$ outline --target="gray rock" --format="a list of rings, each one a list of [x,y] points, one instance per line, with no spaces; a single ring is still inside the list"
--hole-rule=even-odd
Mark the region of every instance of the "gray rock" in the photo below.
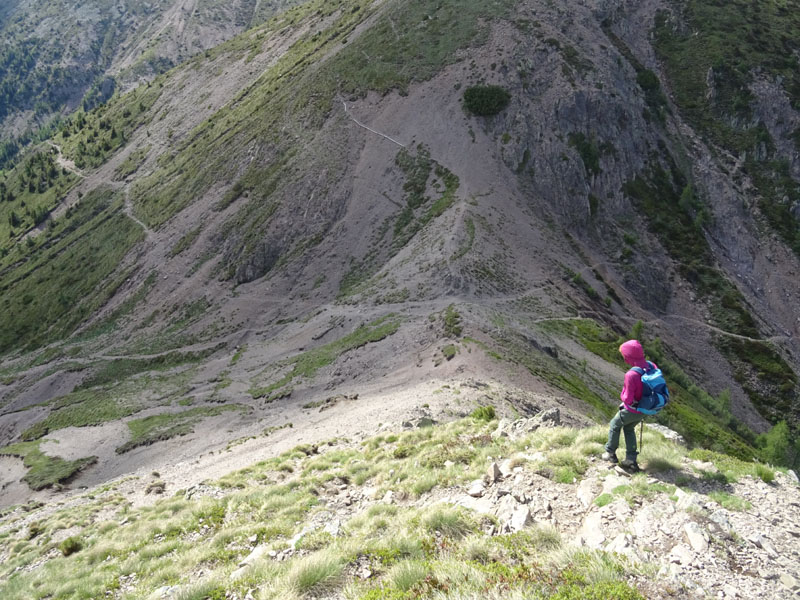
[[[331,536],[336,537],[339,535],[341,526],[341,521],[337,518],[328,522],[324,527],[324,531],[330,534]]]
[[[510,458],[502,461],[499,467],[499,471],[503,478],[508,477],[513,474],[513,468],[512,466],[513,462]]]
[[[541,412],[531,419],[532,423],[536,423],[542,427],[556,427],[561,425],[560,416],[560,412],[558,408],[550,408]]]
[[[711,521],[718,525],[725,533],[730,534],[733,532],[733,528],[729,520],[727,511],[723,509],[720,509],[713,512],[710,516]]]
[[[700,495],[694,492],[689,493],[685,492],[678,487],[675,492],[675,496],[678,498],[676,506],[679,510],[686,510],[692,508],[699,509],[703,509],[703,500]]]
[[[681,445],[685,445],[685,439],[678,433],[662,425],[656,424],[647,423],[646,427],[649,429],[657,432],[664,436],[666,439],[674,442]]]
[[[682,544],[677,544],[672,550],[669,556],[670,562],[680,564],[686,566],[690,565],[694,558],[690,549],[686,546]]]
[[[502,477],[500,469],[496,462],[492,462],[489,466],[487,472],[488,482],[493,483]]]
[[[467,494],[473,497],[478,498],[484,495],[485,489],[485,483],[481,480],[474,480],[469,486],[467,490]]]
[[[706,551],[708,547],[708,542],[706,538],[706,534],[698,524],[694,522],[685,523],[684,530],[687,538],[692,548],[695,552],[702,553]]]
[[[147,597],[147,600],[160,600],[169,597],[173,593],[175,588],[171,586],[162,586],[158,588]]]
[[[783,585],[791,591],[796,593],[800,588],[800,583],[796,578],[789,574],[785,573],[780,575],[779,580],[781,583]]]
[[[251,564],[262,557],[268,550],[265,545],[261,545],[253,549],[250,554],[246,557],[239,563],[239,567],[245,567]]]
[[[794,483],[796,484],[800,484],[800,479],[795,471],[791,469],[787,470],[787,475],[790,480]]]
[[[502,418],[498,423],[497,427],[493,433],[492,431],[491,438],[496,439],[502,437],[509,437],[509,431],[511,423],[508,419]]]
[[[518,532],[525,528],[532,520],[530,512],[528,508],[524,506],[521,506],[516,509],[512,515],[508,523],[508,529],[513,532]]]
[[[585,518],[579,534],[582,544],[595,549],[600,549],[606,538],[601,529],[602,519],[599,512],[592,512]]]
[[[576,491],[577,497],[584,508],[588,508],[592,503],[595,497],[594,493],[595,481],[594,479],[584,479],[579,484]]]

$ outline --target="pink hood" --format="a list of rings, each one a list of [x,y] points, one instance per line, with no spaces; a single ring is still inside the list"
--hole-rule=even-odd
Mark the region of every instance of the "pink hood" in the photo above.
[[[641,344],[636,340],[630,340],[623,343],[619,348],[619,350],[627,364],[643,368],[647,368],[647,365]]]

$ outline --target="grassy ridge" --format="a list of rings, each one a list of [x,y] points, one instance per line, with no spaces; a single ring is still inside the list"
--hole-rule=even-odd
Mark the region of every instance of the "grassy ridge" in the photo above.
[[[653,565],[631,563],[614,554],[569,546],[555,527],[539,523],[509,535],[488,535],[489,528],[498,525],[495,518],[433,501],[434,494],[459,489],[485,472],[488,458],[509,457],[527,479],[535,474],[549,478],[552,491],[574,495],[576,483],[589,473],[589,458],[600,455],[607,428],[603,426],[582,430],[563,428],[541,429],[518,440],[490,436],[497,422],[468,418],[454,423],[365,439],[360,447],[333,441],[316,447],[301,446],[205,485],[214,495],[191,497],[182,489],[148,507],[133,509],[113,484],[92,492],[86,503],[59,511],[24,528],[5,528],[0,539],[10,550],[0,569],[0,594],[4,598],[34,600],[55,597],[66,599],[101,597],[119,590],[122,575],[137,574],[125,592],[128,598],[147,598],[161,586],[179,586],[173,591],[183,600],[221,598],[232,592],[242,597],[250,590],[260,600],[342,596],[354,600],[414,600],[424,598],[529,598],[642,600],[638,586],[652,584]],[[749,475],[767,480],[775,474],[765,467],[709,452],[692,453],[688,456],[713,463],[720,469],[716,479],[701,483],[732,510],[741,510],[746,504],[730,492],[726,484]],[[641,459],[654,471],[672,474],[681,484],[695,487],[703,476],[681,466],[688,452],[648,430]],[[650,482],[644,473],[595,500],[600,505],[619,497],[634,505],[657,496],[670,498],[677,486]],[[344,518],[334,535],[321,525],[333,519],[327,498],[339,495],[343,485],[352,493],[354,513]],[[69,556],[48,560],[32,571],[24,569],[57,547],[59,531],[72,528],[76,551]],[[393,503],[360,499],[366,485],[378,499],[391,489],[398,500]],[[238,566],[255,544],[267,551],[242,570]],[[365,565],[371,573],[365,580],[357,576]],[[283,561],[269,556],[291,550]]]

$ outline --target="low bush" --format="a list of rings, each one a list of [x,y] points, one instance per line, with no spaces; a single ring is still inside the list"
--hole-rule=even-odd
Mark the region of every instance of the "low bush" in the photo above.
[[[502,87],[494,85],[482,85],[466,88],[464,95],[464,107],[471,113],[478,116],[491,116],[499,113],[507,107],[511,98],[510,93]]]
[[[474,419],[480,421],[493,421],[496,417],[496,413],[494,407],[490,405],[486,406],[481,406],[472,411],[470,416]]]
[[[58,547],[61,552],[65,557],[78,552],[83,548],[83,544],[79,538],[75,537],[69,537],[61,542]]]

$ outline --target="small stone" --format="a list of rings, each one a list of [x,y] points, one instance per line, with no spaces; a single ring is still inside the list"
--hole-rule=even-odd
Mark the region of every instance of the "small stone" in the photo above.
[[[578,499],[584,508],[588,508],[592,503],[594,499],[593,487],[595,482],[591,479],[583,479],[577,487],[577,491],[576,492]]]
[[[481,480],[474,480],[470,485],[467,490],[467,494],[475,498],[478,498],[484,495],[485,489],[485,483]]]
[[[785,573],[780,575],[779,579],[780,583],[790,590],[794,592],[800,590],[800,583],[796,578],[789,574]]]
[[[341,525],[341,521],[338,519],[333,519],[324,526],[324,531],[328,533],[333,537],[338,537],[340,531]]]
[[[382,500],[382,502],[388,504],[392,504],[394,500],[394,492],[390,490],[388,491],[387,491]]]
[[[258,537],[257,535],[253,535],[248,538],[248,542],[252,544],[256,543],[258,539]]]
[[[487,475],[489,483],[493,483],[502,477],[500,469],[496,462],[492,462],[488,468]]]
[[[239,567],[245,567],[251,564],[263,556],[267,551],[266,546],[262,545],[256,547],[252,552],[239,563]]]
[[[692,562],[693,558],[691,551],[688,547],[682,544],[677,544],[672,550],[669,556],[670,562],[680,564],[686,566]]]

